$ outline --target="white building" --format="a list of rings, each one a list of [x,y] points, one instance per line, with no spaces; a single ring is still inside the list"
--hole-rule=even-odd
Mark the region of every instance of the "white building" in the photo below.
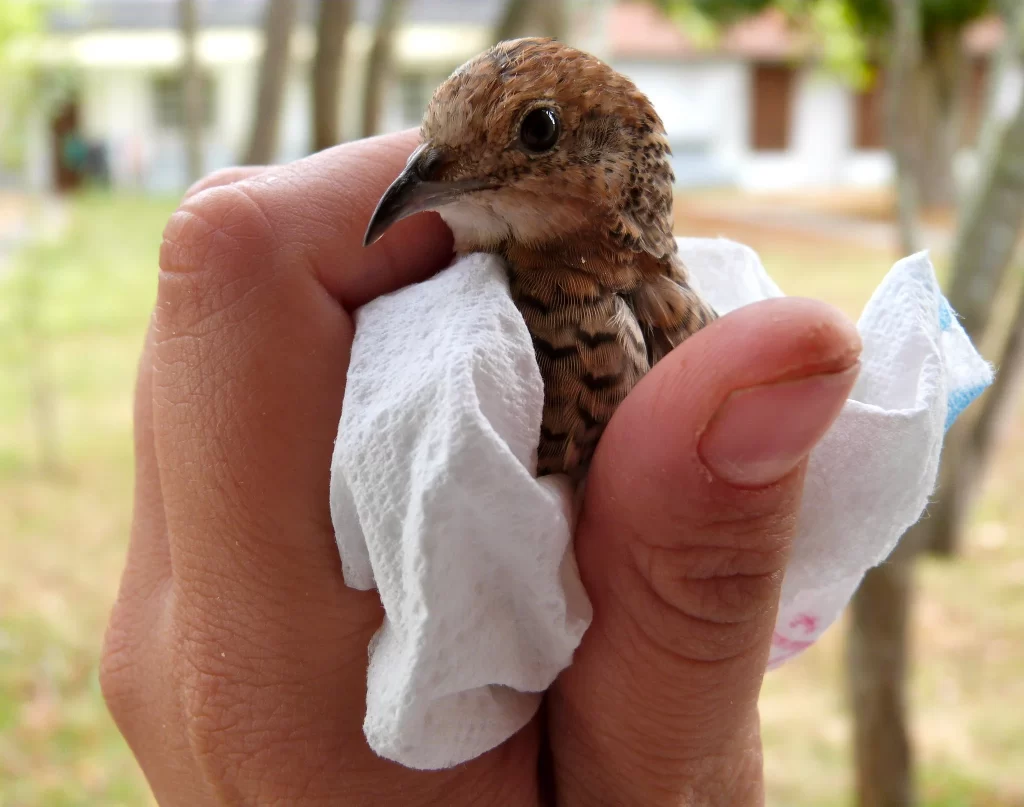
[[[881,185],[889,180],[890,162],[881,147],[878,93],[861,97],[840,82],[806,66],[793,65],[794,44],[781,19],[769,14],[733,29],[713,53],[694,49],[675,25],[645,3],[604,0],[573,0],[571,42],[604,58],[636,81],[664,118],[675,156],[677,178],[682,185],[728,184],[750,189]],[[176,0],[84,0],[78,9],[53,16],[45,58],[56,56],[73,67],[79,91],[57,125],[40,121],[29,172],[33,185],[49,186],[55,181],[59,134],[75,126],[89,141],[104,145],[114,185],[157,191],[178,191],[186,184],[178,68],[182,48],[176,25]],[[385,107],[385,130],[416,126],[433,88],[460,63],[486,47],[505,0],[410,0],[395,46],[396,69]],[[243,153],[250,128],[261,43],[262,0],[206,0],[200,3],[199,61],[209,84],[204,166],[209,170],[236,163]],[[314,50],[313,3],[305,0],[295,32],[277,158],[283,162],[308,154],[310,139],[309,65]],[[359,0],[347,44],[342,127],[345,138],[357,137],[363,70],[379,0]],[[994,38],[983,31],[973,46],[976,51],[990,50]]]
[[[789,31],[781,14],[767,13],[730,29],[712,53],[696,48],[649,3],[622,3],[610,12],[609,60],[649,96],[665,122],[677,161],[676,175],[681,185],[728,184],[751,190],[852,187],[877,187],[891,181],[892,165],[883,143],[883,107],[881,86],[862,93],[801,58],[799,40]],[[965,43],[972,62],[966,132],[977,127],[989,57],[1001,40],[1002,30],[997,20],[985,20],[967,31]],[[1004,109],[1012,111],[1023,80],[1018,73],[1003,87]]]

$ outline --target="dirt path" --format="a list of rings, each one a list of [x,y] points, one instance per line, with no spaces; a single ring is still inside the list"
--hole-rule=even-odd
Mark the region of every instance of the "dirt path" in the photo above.
[[[816,209],[809,203],[783,199],[740,195],[708,196],[678,194],[676,201],[676,220],[680,234],[718,235],[744,240],[743,234],[754,233],[759,240],[764,238],[775,239],[789,243],[800,242],[817,246],[838,245],[892,253],[898,249],[898,236],[895,225],[882,217],[854,215],[823,206]],[[924,247],[939,252],[946,252],[952,243],[949,229],[931,226],[924,228]]]

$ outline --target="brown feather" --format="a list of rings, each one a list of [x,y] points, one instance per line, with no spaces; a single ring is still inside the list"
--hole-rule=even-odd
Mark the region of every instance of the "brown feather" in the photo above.
[[[649,368],[647,351],[637,319],[624,298],[603,288],[592,276],[571,269],[525,265],[508,257],[511,296],[523,316],[532,337],[538,363],[544,383],[544,406],[538,456],[538,474],[566,472],[577,481],[585,474],[600,435],[620,403]]]
[[[436,207],[452,229],[457,253],[488,252],[502,256],[508,264],[511,294],[530,331],[545,387],[543,424],[538,453],[538,473],[567,472],[578,480],[585,474],[598,440],[617,407],[652,365],[716,316],[688,284],[673,232],[672,200],[674,179],[664,125],[647,98],[629,80],[593,56],[548,39],[529,38],[500,43],[465,64],[436,90],[424,118],[420,136],[441,156],[430,170],[432,182],[474,181],[488,185]],[[540,105],[557,111],[560,128],[556,145],[541,153],[530,152],[519,138],[520,122]]]

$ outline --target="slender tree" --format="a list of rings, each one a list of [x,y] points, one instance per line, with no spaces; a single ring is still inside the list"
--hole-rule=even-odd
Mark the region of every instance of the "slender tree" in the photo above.
[[[918,133],[912,105],[907,102],[913,94],[913,83],[921,64],[921,19],[920,0],[892,0],[894,23],[889,38],[885,106],[887,131],[896,174],[897,213],[901,250],[905,254],[917,253],[921,248],[922,242],[918,205],[918,191],[915,167],[915,151]]]
[[[340,142],[340,114],[342,107],[342,83],[345,45],[353,14],[353,0],[319,0],[317,35],[317,45],[312,70],[312,151],[319,151]]]
[[[264,51],[260,66],[254,116],[250,140],[244,159],[245,164],[258,165],[272,162],[276,153],[280,120],[289,63],[291,41],[298,5],[298,0],[268,0],[264,21]]]
[[[534,0],[506,0],[501,16],[496,24],[492,39],[496,42],[513,39],[521,35],[528,25],[534,3]]]
[[[368,55],[363,100],[362,133],[363,137],[370,137],[380,132],[384,100],[391,72],[393,56],[393,40],[405,10],[406,0],[382,0],[380,14],[376,25],[372,44]]]
[[[999,361],[1001,371],[975,418],[962,417],[947,437],[936,495],[928,516],[912,526],[888,561],[867,573],[853,600],[846,669],[853,713],[857,801],[859,807],[909,807],[915,803],[912,744],[905,705],[915,557],[941,537],[957,534],[983,469],[983,464],[1024,363],[1024,295]],[[914,252],[920,244],[916,210],[918,197],[926,204],[947,203],[953,199],[952,169],[954,150],[960,138],[965,58],[961,39],[967,24],[993,9],[989,0],[842,0],[860,32],[887,61],[887,127],[897,172],[901,244],[903,252]],[[951,304],[963,317],[964,327],[977,344],[982,340],[1024,224],[1024,101],[1013,119],[1005,125],[986,119],[979,151],[983,166],[960,221],[953,254],[953,278],[948,295]],[[726,23],[765,9],[773,0],[681,0]],[[1018,0],[1006,0],[1004,11],[1010,36],[1019,38],[1007,46],[1020,52],[1022,5]],[[798,0],[785,4],[786,9],[807,12],[817,0]]]
[[[522,36],[549,36],[559,39],[564,39],[567,31],[567,19],[568,13],[565,0],[507,0],[501,16],[496,25],[492,38],[495,42],[512,39]]]
[[[887,562],[867,572],[851,603],[851,619],[847,645],[846,675],[853,720],[853,748],[857,804],[861,807],[908,807],[914,803],[913,748],[909,728],[905,693],[909,660],[909,629],[914,592],[914,558],[918,548],[914,539],[907,535]],[[920,74],[922,25],[920,0],[891,0],[893,26],[888,35],[885,96],[887,132],[896,175],[897,211],[901,251],[907,255],[918,251],[921,247],[915,155],[919,134],[919,120],[914,113],[915,78]]]
[[[976,344],[987,339],[992,312],[1003,286],[1024,226],[1024,102],[1007,122],[999,120],[994,103],[989,104],[989,116],[983,126],[979,148],[981,165],[977,187],[966,203],[953,251],[949,301],[960,316],[962,326]],[[991,444],[990,436],[980,437],[974,431],[990,432],[990,406],[998,412],[1005,394],[1002,379],[987,394],[977,419],[962,418],[949,432],[944,450],[944,460],[927,527],[926,547],[936,556],[949,557],[956,553]],[[1024,7],[1008,3],[1006,46],[992,83],[997,85],[1014,64],[1024,66]],[[1015,344],[1010,341],[996,363],[1001,367],[1008,361],[1004,351]]]
[[[979,483],[980,469],[984,468],[990,452],[996,443],[1006,419],[1014,409],[1013,405],[1020,392],[1022,377],[1024,373],[1024,286],[1018,294],[1016,312],[1000,355],[999,371],[990,390],[983,400],[982,406],[973,425],[964,470],[965,474],[972,472],[974,491]]]
[[[198,17],[197,0],[178,0],[179,20],[183,49],[181,79],[185,142],[189,183],[194,182],[200,178],[204,172],[203,163],[203,148],[204,102],[202,81],[196,54],[197,46]]]

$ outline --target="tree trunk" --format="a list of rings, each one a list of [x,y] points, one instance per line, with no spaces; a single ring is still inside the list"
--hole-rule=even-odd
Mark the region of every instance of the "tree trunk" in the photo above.
[[[854,752],[855,784],[858,807],[909,807],[914,804],[913,753],[907,723],[904,691],[908,658],[907,637],[912,602],[913,562],[917,547],[913,529],[904,536],[891,557],[884,564],[868,571],[853,598],[847,653],[847,684],[854,726]],[[915,165],[919,131],[914,107],[915,79],[920,75],[922,26],[920,0],[890,0],[893,16],[885,99],[888,140],[896,168],[898,210],[901,251],[907,255],[921,249],[918,201],[920,177]]]
[[[932,31],[924,38],[917,77],[915,98],[919,117],[916,134],[917,140],[915,170],[917,175],[920,203],[927,208],[951,208],[957,201],[953,166],[963,123],[962,115],[967,61],[962,44],[962,29],[958,27],[940,27]]]
[[[492,38],[495,42],[499,42],[519,37],[526,28],[534,4],[533,0],[507,0],[501,17],[496,25]]]
[[[568,32],[568,15],[567,0],[549,0],[542,5],[541,35],[549,36],[564,41]]]
[[[887,137],[895,168],[900,249],[904,256],[918,252],[922,245],[918,205],[918,175],[915,158],[917,143],[917,122],[913,114],[913,105],[907,100],[914,96],[914,81],[918,74],[921,57],[921,15],[917,0],[911,2],[896,2],[894,9],[894,24],[889,46],[889,57],[885,90],[885,102]]]
[[[320,0],[317,35],[317,48],[313,63],[312,78],[313,137],[312,152],[320,151],[340,142],[340,119],[343,63],[345,44],[352,18],[353,0]]]
[[[948,297],[951,305],[961,317],[961,325],[976,344],[983,339],[992,310],[1024,228],[1024,102],[1023,98],[1014,116],[1002,132],[989,164],[982,169],[979,187],[966,212],[953,255],[953,279]],[[929,549],[935,555],[945,558],[955,554],[981,470],[981,457],[974,454],[979,443],[970,435],[980,422],[965,420],[954,425],[947,436],[940,478],[931,515]]]
[[[382,5],[367,63],[367,70],[363,101],[362,137],[370,137],[381,131],[381,122],[384,98],[390,75],[394,35],[404,12],[405,0],[382,0]]]
[[[247,165],[263,165],[273,161],[277,150],[278,132],[289,63],[290,45],[298,5],[297,0],[268,0],[264,23],[264,52],[260,67],[256,104],[251,137],[244,161]]]
[[[970,463],[978,471],[970,474],[970,469],[965,469],[964,475],[974,479],[975,492],[980,482],[980,473],[986,466],[989,455],[1003,424],[1010,413],[1014,412],[1015,396],[1019,393],[1021,377],[1024,372],[1024,286],[1021,287],[1015,315],[998,362],[998,372],[991,387],[985,396],[971,432],[967,455]]]
[[[196,181],[204,174],[203,159],[203,146],[204,106],[203,87],[196,54],[196,44],[198,25],[197,0],[179,0],[179,17],[183,49],[183,57],[181,78],[184,119],[184,130],[189,184]]]
[[[887,562],[867,572],[852,601],[852,619],[847,648],[847,680],[854,719],[854,748],[857,807],[909,807],[915,803],[913,772],[913,750],[906,715],[905,683],[907,675],[910,616],[913,597],[913,573],[917,544],[914,526],[906,535]]]
[[[1005,123],[997,113],[997,102],[1001,85],[1014,65],[1020,62],[1024,45],[1024,4],[1016,0],[1004,0],[1002,14],[1006,28],[1006,35],[997,52],[991,60],[985,90],[984,112],[978,137],[976,157],[978,166],[982,167],[989,164],[997,144],[999,135],[1005,127]]]
[[[527,36],[548,36],[563,40],[567,30],[567,10],[565,0],[507,0],[501,17],[496,25],[492,39],[496,42]]]

